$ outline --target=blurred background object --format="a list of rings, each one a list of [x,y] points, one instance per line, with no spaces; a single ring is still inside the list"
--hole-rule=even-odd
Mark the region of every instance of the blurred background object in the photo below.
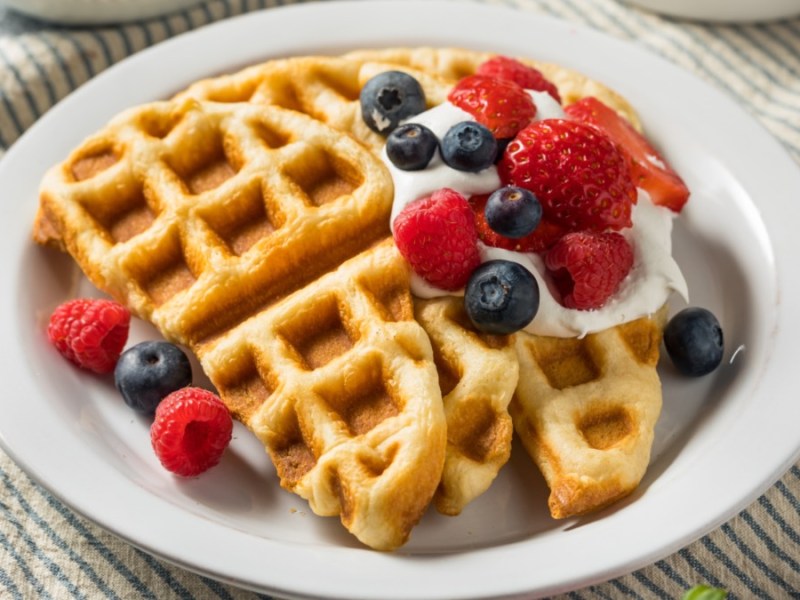
[[[800,0],[623,0],[629,4],[669,16],[675,17],[724,23],[743,22],[759,22],[772,21],[800,15]]]
[[[4,6],[34,18],[50,22],[71,25],[104,24],[141,20],[165,14],[197,4],[203,0],[0,0],[0,6]]]

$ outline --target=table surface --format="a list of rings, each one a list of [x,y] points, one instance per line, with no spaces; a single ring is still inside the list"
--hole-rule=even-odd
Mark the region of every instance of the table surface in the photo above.
[[[10,458],[0,450],[0,598],[220,598],[224,599],[267,598],[182,570],[149,555],[106,532],[71,511],[23,473]],[[496,3],[580,23],[632,42],[662,56],[732,96],[777,138],[800,164],[800,18],[765,24],[704,24],[665,18],[609,0],[507,0]],[[49,26],[0,7],[0,157],[30,125],[57,101],[113,63],[141,49],[178,34],[230,16],[292,3],[261,0],[211,0],[163,17],[123,25],[86,28]],[[731,598],[800,598],[800,462],[791,467],[777,483],[742,512],[706,536],[666,558],[623,577],[564,595],[570,598],[679,598],[687,588],[700,583],[728,589]]]

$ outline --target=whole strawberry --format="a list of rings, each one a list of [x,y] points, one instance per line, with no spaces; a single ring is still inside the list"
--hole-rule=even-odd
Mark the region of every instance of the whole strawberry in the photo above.
[[[557,87],[551,82],[537,69],[512,58],[504,56],[496,56],[482,63],[475,72],[477,74],[515,82],[525,89],[546,92],[552,96],[557,102],[562,103]]]
[[[578,122],[562,119],[547,119],[530,124],[511,141],[498,165],[498,172],[504,184],[527,188],[534,193],[542,204],[543,218],[570,231],[620,229],[631,226],[631,208],[636,199],[636,190],[631,178],[629,165],[616,145],[605,135],[594,127]]]
[[[448,188],[444,188],[434,192],[428,197],[417,200],[409,204],[399,213],[394,222],[394,234],[396,245],[415,273],[433,286],[446,290],[456,290],[464,287],[472,272],[480,263],[473,213],[466,199],[460,193]]]
[[[172,473],[186,477],[195,476],[218,464],[231,439],[233,423],[226,407],[216,395],[209,391],[195,387],[184,387],[170,394],[162,400],[156,409],[154,422],[151,426],[151,442],[154,450],[162,465]]]
[[[562,298],[562,304],[568,308],[585,310],[601,308],[616,291],[629,272],[633,264],[633,251],[626,239],[617,232],[572,232],[563,236],[545,255],[545,265],[551,275],[552,279]]]
[[[501,139],[512,137],[532,121],[536,114],[536,106],[527,92],[515,82],[476,74],[462,79],[450,92],[448,99],[451,103],[472,115],[477,122],[487,127],[496,138]]]
[[[50,318],[47,330],[48,339],[63,356],[81,368],[101,374],[109,373],[113,371],[128,337],[130,320],[130,313],[125,307],[114,301],[105,299],[77,298],[66,302],[57,307]]]

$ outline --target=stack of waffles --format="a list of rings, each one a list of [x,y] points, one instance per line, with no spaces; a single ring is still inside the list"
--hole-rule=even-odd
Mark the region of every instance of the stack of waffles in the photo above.
[[[394,184],[378,156],[385,140],[363,124],[358,101],[361,88],[373,75],[392,68],[408,71],[422,84],[431,107],[443,101],[452,85],[491,55],[466,50],[422,48],[360,51],[339,57],[301,57],[270,61],[227,76],[197,82],[171,100],[137,107],[123,113],[46,174],[33,238],[68,251],[95,285],[156,326],[166,338],[191,348],[233,415],[260,438],[275,465],[282,486],[306,498],[316,514],[337,516],[363,544],[386,551],[402,546],[432,500],[439,512],[455,515],[487,489],[509,457],[514,429],[549,484],[551,514],[558,519],[599,509],[632,492],[644,474],[661,405],[660,384],[656,370],[664,313],[577,339],[545,338],[522,332],[508,336],[482,335],[471,326],[459,298],[422,300],[411,297],[409,269],[393,244],[389,227]],[[533,62],[557,86],[565,102],[594,94],[639,126],[634,110],[614,92],[570,70]]]

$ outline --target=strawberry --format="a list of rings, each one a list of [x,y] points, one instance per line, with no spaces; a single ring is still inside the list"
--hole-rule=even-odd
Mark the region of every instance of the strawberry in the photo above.
[[[550,272],[554,283],[562,297],[562,304],[568,308],[584,310],[601,308],[617,290],[620,284],[630,271],[633,263],[633,251],[626,239],[618,232],[571,232],[562,237],[545,255],[545,266]]]
[[[596,127],[606,133],[622,150],[630,164],[632,177],[635,185],[647,191],[655,204],[667,207],[678,213],[687,201],[690,193],[685,183],[657,150],[626,120],[615,111],[594,97],[587,97],[566,107],[565,111],[570,118]]]
[[[156,408],[154,421],[151,427],[151,443],[156,454],[163,466],[171,472],[184,477],[195,476],[218,464],[231,439],[233,423],[226,407],[214,393],[197,387],[184,387],[166,396]]]
[[[560,104],[561,100],[557,87],[551,82],[537,69],[512,58],[504,56],[496,56],[481,64],[476,71],[476,74],[512,81],[524,88],[529,90],[547,92]]]
[[[413,270],[428,283],[445,290],[456,290],[464,287],[473,270],[480,264],[473,213],[465,198],[450,188],[442,188],[431,195],[408,204],[396,217],[394,223],[394,234],[396,245]]]
[[[532,121],[536,113],[536,107],[532,99],[524,89],[514,82],[481,75],[472,75],[463,79],[453,88],[448,96],[448,100],[456,106],[469,113],[481,124],[488,128],[496,138],[500,139],[513,137],[516,133]]]
[[[500,235],[491,228],[486,220],[484,210],[490,194],[482,194],[470,197],[469,202],[474,212],[475,218],[475,224],[479,238],[485,245],[521,252],[541,252],[545,250],[567,232],[563,227],[550,222],[543,218],[533,232],[521,238],[513,239]]]
[[[631,208],[636,199],[636,191],[630,176],[630,171],[623,155],[609,138],[594,127],[574,121],[562,119],[547,119],[530,124],[511,141],[498,165],[498,172],[504,184],[527,188],[537,196],[543,208],[543,218],[570,231],[620,229],[631,226]]]
[[[47,332],[49,340],[63,356],[81,368],[101,374],[109,373],[113,371],[128,337],[131,313],[123,306],[112,300],[102,299],[78,298],[66,302],[57,307],[50,317]]]

